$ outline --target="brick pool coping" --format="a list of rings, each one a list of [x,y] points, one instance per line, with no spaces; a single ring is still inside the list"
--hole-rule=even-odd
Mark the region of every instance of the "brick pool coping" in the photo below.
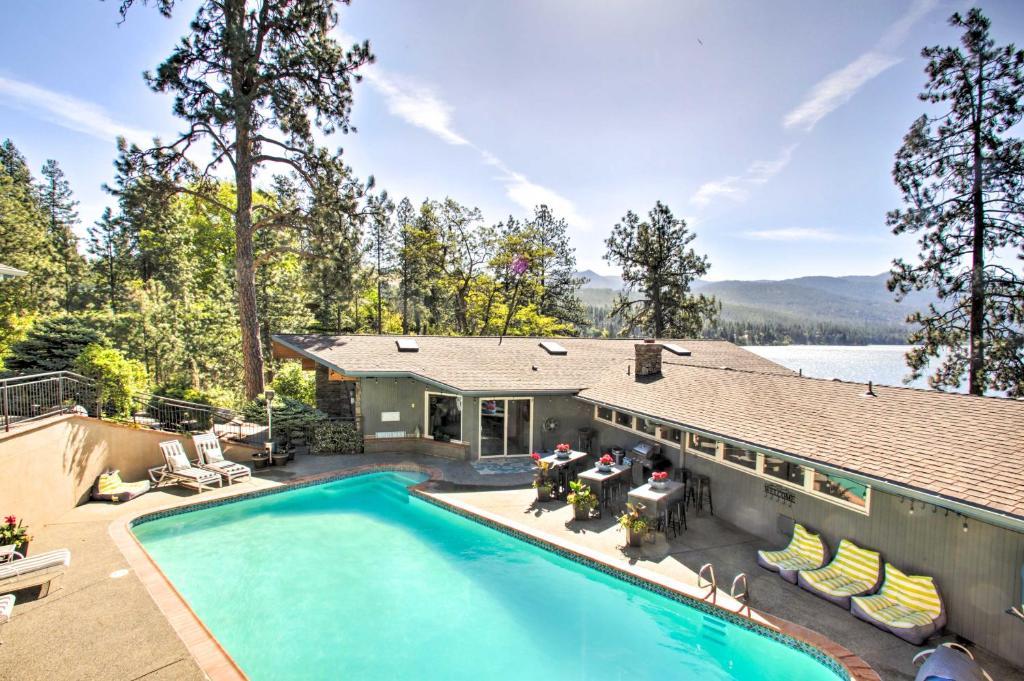
[[[366,465],[301,477],[277,486],[225,495],[212,499],[174,503],[160,509],[127,514],[114,520],[109,527],[111,537],[203,672],[213,681],[237,681],[248,678],[200,619],[142,546],[131,530],[134,525],[158,518],[309,486],[375,472],[411,472],[427,474],[428,480],[409,487],[410,493],[427,502],[638,586],[803,651],[854,681],[880,681],[879,675],[863,660],[832,640],[814,631],[768,614],[751,611],[749,617],[703,600],[706,592],[641,567],[616,563],[603,554],[477,508],[434,496],[429,490],[433,483],[444,481],[442,472],[434,467],[413,463]],[[721,593],[720,600],[738,608],[738,602]]]

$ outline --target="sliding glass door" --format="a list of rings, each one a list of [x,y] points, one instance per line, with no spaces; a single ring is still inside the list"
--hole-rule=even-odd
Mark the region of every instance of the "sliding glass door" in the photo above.
[[[480,400],[479,443],[480,456],[485,457],[527,455],[532,451],[532,398],[485,398]]]

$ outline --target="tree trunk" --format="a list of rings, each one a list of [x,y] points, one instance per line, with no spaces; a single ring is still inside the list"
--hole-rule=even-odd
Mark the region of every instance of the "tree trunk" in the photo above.
[[[264,388],[264,361],[261,343],[257,304],[252,217],[252,158],[248,111],[246,107],[238,116],[236,131],[237,164],[236,170],[237,204],[235,218],[236,251],[235,264],[238,292],[238,307],[242,346],[245,392],[247,399],[253,399],[262,393]]]
[[[984,279],[985,253],[985,234],[983,192],[983,157],[981,148],[984,86],[983,65],[979,57],[977,105],[973,123],[973,181],[972,196],[974,224],[971,283],[969,347],[969,393],[976,395],[983,395],[985,390],[984,343],[985,286]]]

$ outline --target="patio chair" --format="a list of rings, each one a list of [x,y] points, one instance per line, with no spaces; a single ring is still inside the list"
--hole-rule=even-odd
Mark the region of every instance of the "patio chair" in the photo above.
[[[0,625],[2,625],[9,621],[16,600],[14,595],[8,594],[9,595],[0,596]],[[0,639],[0,644],[2,644],[2,639]]]
[[[226,460],[221,449],[219,438],[213,433],[203,433],[194,435],[193,440],[198,457],[199,468],[217,473],[223,478],[223,482],[230,484],[236,481],[251,477],[251,470],[245,465]]]
[[[924,661],[915,677],[915,681],[993,681],[992,677],[976,663],[972,654],[966,647],[954,642],[947,642],[936,648],[923,651],[913,657],[914,665]]]
[[[195,466],[190,462],[182,445],[179,440],[172,440],[159,443],[165,462],[165,466],[159,466],[149,469],[150,476],[156,486],[164,483],[180,485],[193,488],[197,493],[213,488],[214,484],[219,487],[222,483],[221,475],[212,471],[202,469]]]
[[[897,636],[915,645],[920,645],[945,625],[946,615],[944,604],[933,579],[928,576],[908,575],[886,562],[884,583],[876,595],[851,598],[851,611],[855,616]]]
[[[69,549],[60,549],[25,558],[15,552],[13,546],[0,547],[0,555],[12,556],[13,560],[0,563],[0,591],[14,591],[33,586],[42,586],[39,595],[40,598],[47,596],[54,583],[59,590],[60,580],[72,560]]]
[[[113,503],[126,502],[149,491],[151,487],[151,483],[148,479],[136,482],[123,482],[118,470],[104,472],[98,477],[91,494],[91,499],[99,501],[109,501]]]
[[[819,569],[798,571],[798,584],[805,589],[848,610],[851,597],[871,594],[877,589],[881,580],[881,560],[880,553],[859,547],[849,540],[844,539],[840,542],[836,555],[828,565]]]
[[[797,583],[799,570],[814,570],[822,567],[829,561],[830,553],[820,535],[810,532],[802,524],[796,523],[790,543],[782,550],[774,551],[758,550],[757,555],[757,562],[762,568],[779,573],[782,578],[793,584]]]

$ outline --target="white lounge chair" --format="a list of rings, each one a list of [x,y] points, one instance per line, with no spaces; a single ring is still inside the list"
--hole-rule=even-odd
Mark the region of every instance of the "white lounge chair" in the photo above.
[[[213,433],[202,433],[193,435],[193,440],[198,457],[198,465],[201,469],[212,471],[223,477],[223,481],[229,484],[239,480],[251,477],[251,470],[245,465],[226,460],[221,449],[219,438]]]
[[[0,591],[14,591],[28,587],[42,585],[39,597],[45,597],[54,585],[59,589],[60,580],[72,560],[69,549],[59,549],[28,557],[22,557],[14,551],[14,546],[0,547],[0,554],[13,559],[0,563]]]
[[[15,596],[10,594],[6,595],[0,597],[0,626],[10,620],[15,602]],[[0,644],[2,644],[2,639],[0,639]]]
[[[180,440],[172,440],[159,443],[166,464],[149,469],[149,475],[156,486],[164,483],[180,485],[193,488],[197,493],[222,485],[222,479],[220,475],[212,471],[201,469],[190,462]]]

